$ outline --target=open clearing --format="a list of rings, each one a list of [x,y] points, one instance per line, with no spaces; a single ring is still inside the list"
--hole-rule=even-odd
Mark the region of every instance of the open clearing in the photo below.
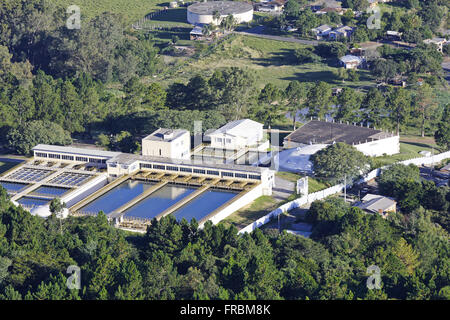
[[[163,82],[168,84],[174,81],[186,82],[192,76],[196,74],[210,75],[217,69],[228,67],[239,67],[248,70],[256,76],[257,86],[261,88],[270,81],[279,87],[285,88],[291,80],[298,80],[304,82],[325,81],[333,85],[340,86],[346,86],[356,88],[369,87],[374,85],[372,78],[367,70],[359,70],[360,80],[355,82],[347,81],[343,82],[336,77],[335,73],[338,68],[325,63],[306,63],[300,65],[296,64],[294,54],[295,49],[309,46],[302,44],[272,40],[249,36],[237,35],[231,35],[228,39],[217,45],[213,52],[205,57],[200,59],[191,61],[173,73],[168,77],[164,77]]]

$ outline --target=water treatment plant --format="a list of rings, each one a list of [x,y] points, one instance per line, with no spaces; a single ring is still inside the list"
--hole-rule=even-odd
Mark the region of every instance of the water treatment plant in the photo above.
[[[119,227],[131,230],[144,231],[153,218],[159,219],[171,214],[178,220],[185,219],[190,222],[194,217],[201,227],[207,220],[217,223],[262,195],[271,195],[274,181],[274,172],[268,168],[224,163],[199,161],[190,157],[184,159],[134,154],[41,144],[33,147],[33,159],[4,173],[0,180],[0,185],[6,189],[13,202],[22,206],[33,214],[45,217],[50,216],[49,202],[58,196],[66,206],[63,216],[71,215],[76,216],[95,215],[102,211]],[[170,128],[163,131],[167,142],[171,141]],[[173,148],[168,142],[167,148]],[[161,146],[160,138],[157,143]]]

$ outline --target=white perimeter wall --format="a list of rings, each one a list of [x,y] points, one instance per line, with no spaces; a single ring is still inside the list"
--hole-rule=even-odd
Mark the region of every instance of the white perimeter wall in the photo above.
[[[260,184],[249,191],[240,198],[230,204],[224,208],[211,218],[208,220],[215,224],[216,224],[230,215],[253,201],[263,195],[263,186],[264,185]],[[203,229],[204,222],[199,226]]]
[[[108,180],[108,175],[105,173],[96,177],[89,181],[84,185],[74,190],[61,198],[61,201],[66,203],[67,207],[70,207],[106,185]]]
[[[324,199],[324,198],[342,191],[344,187],[342,183],[308,195],[303,196],[285,204],[274,210],[268,214],[255,221],[251,224],[240,230],[239,234],[247,232],[249,233],[267,223],[272,219],[283,213],[299,207],[305,204],[318,200]],[[412,164],[417,165],[427,165],[440,162],[441,161],[450,158],[450,151],[448,151],[437,155],[412,159],[399,162],[398,163],[406,165]],[[380,175],[381,171],[390,166],[384,166],[384,167],[375,169],[370,172],[363,178],[354,182],[358,184],[369,181]],[[350,183],[347,187],[351,186]]]
[[[387,138],[368,142],[359,144],[353,146],[358,150],[362,152],[368,156],[383,156],[383,154],[390,155],[396,154],[400,152],[400,147],[399,136],[395,136]]]
[[[187,21],[193,25],[198,24],[212,24],[210,23],[216,24],[216,21],[213,21],[213,15],[211,15],[203,14],[203,15],[195,13],[190,12],[188,8],[187,13]],[[234,18],[238,21],[238,23],[246,22],[250,22],[253,18],[253,9],[251,10],[243,13],[237,14],[233,14]],[[228,16],[226,15],[221,15],[221,20]]]

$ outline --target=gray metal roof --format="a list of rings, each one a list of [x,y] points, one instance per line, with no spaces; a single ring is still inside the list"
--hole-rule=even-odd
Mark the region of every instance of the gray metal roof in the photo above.
[[[212,15],[217,10],[221,15],[238,14],[244,13],[253,10],[253,6],[247,2],[231,1],[211,1],[209,2],[201,2],[190,5],[187,10],[191,12],[196,14],[207,15]]]
[[[78,148],[74,147],[62,146],[42,144],[39,144],[31,150],[41,152],[53,152],[69,154],[73,154],[87,156],[112,158],[120,154],[120,152],[116,152],[100,150],[96,149]]]
[[[312,120],[287,136],[284,140],[305,144],[330,144],[334,142],[343,142],[349,144],[357,144],[367,142],[365,141],[378,140],[393,136],[392,134],[370,128],[335,122],[331,122]]]
[[[358,203],[356,206],[364,210],[366,210],[372,212],[379,212],[380,210],[383,212],[391,207],[397,203],[391,198],[378,195],[368,194],[362,200],[362,202]]]

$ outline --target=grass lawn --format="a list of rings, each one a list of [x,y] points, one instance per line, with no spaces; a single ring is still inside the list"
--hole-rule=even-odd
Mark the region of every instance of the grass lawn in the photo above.
[[[327,188],[331,186],[330,184],[324,183],[311,177],[308,177],[308,193],[313,193]],[[279,171],[280,172],[276,172],[276,175],[286,180],[293,182],[295,182],[303,176],[295,173]]]
[[[228,217],[219,223],[224,223],[226,226],[233,225],[239,229],[241,229],[245,227],[256,220],[267,214],[276,208],[281,204],[275,200],[275,199],[269,196],[261,196],[251,203],[250,204],[235,212]]]
[[[71,5],[76,5],[80,7],[82,20],[85,19],[90,19],[104,12],[108,12],[120,14],[125,18],[125,22],[130,25],[141,18],[142,18],[147,14],[169,5],[169,1],[157,0],[126,0],[128,1],[120,0],[49,0],[52,2],[67,8]]]
[[[255,75],[257,86],[261,88],[270,81],[281,88],[285,88],[291,80],[297,80],[305,82],[321,81],[325,81],[333,85],[346,86],[355,88],[373,86],[372,78],[367,70],[358,71],[360,74],[360,81],[354,82],[347,81],[343,82],[337,78],[334,72],[337,68],[324,63],[309,63],[298,65],[295,63],[294,54],[295,49],[308,46],[302,44],[272,40],[249,36],[233,35],[215,48],[214,52],[203,58],[191,62],[178,70],[163,80],[166,84],[176,81],[186,82],[192,76],[196,74],[211,75],[215,69],[236,66],[234,67],[246,68]]]
[[[400,139],[400,153],[391,156],[379,157],[374,158],[378,168],[379,166],[388,165],[400,161],[406,160],[414,158],[422,157],[424,156],[418,153],[421,151],[428,151],[433,152],[436,154],[440,153],[439,147],[435,144],[434,139],[427,137],[423,138],[414,136],[402,136]]]
[[[304,176],[294,173],[288,172],[283,171],[280,171],[276,172],[276,174],[277,176],[288,181],[294,182],[298,182],[296,181]]]
[[[18,162],[0,161],[0,175],[7,171],[8,170],[20,164]]]
[[[331,186],[331,184],[325,183],[322,182],[315,179],[316,178],[309,177],[308,180],[308,193],[313,193],[327,188]]]

